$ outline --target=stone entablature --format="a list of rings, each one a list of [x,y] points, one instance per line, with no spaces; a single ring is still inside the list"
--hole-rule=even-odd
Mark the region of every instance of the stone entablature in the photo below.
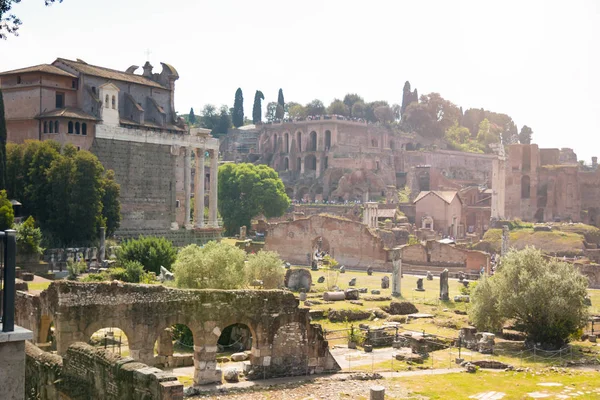
[[[57,351],[63,356],[71,344],[78,342],[87,342],[93,333],[102,328],[114,327],[122,330],[128,338],[131,357],[150,365],[154,364],[154,345],[164,330],[175,324],[186,324],[194,335],[194,384],[202,384],[221,381],[221,373],[216,362],[217,342],[223,329],[232,324],[241,323],[248,326],[252,334],[252,343],[249,378],[257,378],[296,375],[340,370],[329,351],[328,344],[324,339],[320,327],[310,324],[307,309],[300,309],[293,293],[276,290],[183,290],[154,285],[137,285],[116,283],[79,283],[62,281],[53,283],[37,297],[17,291],[17,321],[32,330],[37,341],[47,335],[50,323],[54,322]]]

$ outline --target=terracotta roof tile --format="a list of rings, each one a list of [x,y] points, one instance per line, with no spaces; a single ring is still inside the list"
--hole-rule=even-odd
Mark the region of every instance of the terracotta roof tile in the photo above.
[[[41,65],[32,66],[24,68],[9,71],[1,72],[0,76],[16,74],[22,74],[26,73],[39,72],[76,78],[76,75],[72,74],[57,67],[53,65],[45,64],[39,64]]]
[[[425,197],[430,194],[434,194],[435,195],[447,203],[450,204],[457,195],[459,193],[455,191],[422,191],[412,203],[416,203]],[[459,199],[460,201],[460,197],[459,195]]]
[[[80,119],[97,121],[99,119],[94,116],[83,111],[83,110],[76,108],[72,108],[68,107],[66,108],[56,109],[46,112],[40,114],[35,117],[38,118],[54,118],[58,117],[65,118]]]
[[[61,62],[77,70],[84,74],[109,79],[128,82],[165,89],[167,88],[156,82],[143,76],[98,66],[91,65],[81,61],[74,61],[62,58],[58,58],[54,63]]]

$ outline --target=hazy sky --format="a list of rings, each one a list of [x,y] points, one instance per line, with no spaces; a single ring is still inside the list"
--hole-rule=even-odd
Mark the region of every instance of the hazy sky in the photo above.
[[[524,124],[533,127],[533,141],[543,147],[572,147],[588,164],[592,155],[600,154],[600,1],[588,0],[553,1],[419,0],[322,1],[174,0],[66,0],[61,4],[45,7],[42,0],[24,0],[12,9],[23,21],[19,36],[0,42],[0,71],[53,61],[58,57],[82,59],[89,63],[124,70],[131,65],[144,65],[147,49],[151,50],[150,61],[160,73],[160,61],[170,63],[178,70],[180,77],[176,84],[176,110],[186,114],[192,106],[197,114],[206,103],[232,105],[236,88],[241,86],[245,99],[245,114],[251,117],[254,92],[259,88],[265,95],[265,102],[276,101],[278,88],[283,88],[286,101],[306,103],[317,97],[327,104],[349,92],[359,93],[366,101],[387,100],[390,104],[401,103],[403,83],[407,80],[422,94],[436,92],[467,110],[471,106],[509,114],[520,128]]]

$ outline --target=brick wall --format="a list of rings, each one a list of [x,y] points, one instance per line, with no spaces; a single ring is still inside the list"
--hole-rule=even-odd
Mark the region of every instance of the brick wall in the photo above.
[[[44,352],[31,343],[26,343],[26,390],[27,398],[37,398],[49,400],[86,400],[90,399],[121,400],[133,400],[149,398],[159,400],[183,400],[183,386],[175,376],[160,370],[118,355],[106,350],[92,347],[84,343],[76,343],[70,346],[64,358],[54,354]]]

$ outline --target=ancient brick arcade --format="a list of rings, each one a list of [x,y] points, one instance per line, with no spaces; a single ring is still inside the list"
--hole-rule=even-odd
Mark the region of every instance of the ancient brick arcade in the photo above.
[[[77,283],[64,281],[52,283],[49,288],[36,297],[19,291],[17,298],[17,321],[19,325],[33,331],[35,342],[44,342],[51,323],[54,323],[56,345],[59,354],[63,356],[74,342],[88,342],[93,333],[102,328],[114,327],[122,330],[128,338],[131,357],[149,365],[154,365],[154,349],[155,343],[163,331],[175,324],[186,324],[194,335],[194,385],[221,382],[221,372],[216,362],[217,342],[223,329],[232,324],[241,323],[249,327],[252,334],[252,349],[247,374],[249,379],[336,371],[340,369],[330,353],[319,326],[310,324],[307,310],[298,308],[298,302],[292,293],[275,290],[256,291],[248,290],[184,290],[155,286],[109,283]]]

